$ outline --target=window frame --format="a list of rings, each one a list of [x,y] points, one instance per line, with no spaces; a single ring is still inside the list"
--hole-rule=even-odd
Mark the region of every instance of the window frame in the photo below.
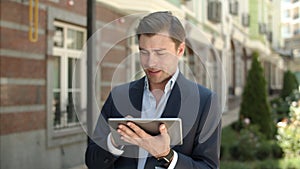
[[[68,31],[71,30],[79,31],[83,33],[82,42],[83,45],[86,38],[86,30],[83,28],[69,24],[57,21],[54,21],[54,26],[61,27],[63,28],[63,47],[57,47],[53,46],[53,53],[54,57],[59,57],[60,59],[60,71],[61,69],[60,78],[60,103],[64,104],[60,104],[61,112],[66,111],[62,108],[66,107],[67,103],[68,95],[70,91],[71,90],[76,90],[81,93],[80,99],[81,103],[81,107],[86,105],[82,105],[85,101],[85,93],[84,88],[82,82],[85,80],[81,80],[81,83],[79,88],[78,89],[74,89],[72,85],[71,89],[69,87],[68,81],[69,77],[68,73],[69,65],[69,59],[76,59],[80,60],[79,64],[82,64],[79,66],[83,67],[82,62],[84,62],[84,58],[80,58],[82,50],[70,49],[68,46]],[[55,126],[53,125],[54,132],[54,136],[59,136],[70,133],[70,130],[82,131],[81,130],[80,122],[77,122],[77,126],[75,127],[68,127],[59,129],[55,129]],[[82,74],[82,70],[80,70],[81,76],[83,78]]]
[[[83,46],[86,41],[87,35],[85,25],[86,27],[86,18],[82,16],[69,12],[58,9],[54,7],[49,7],[48,13],[47,30],[51,33],[47,35],[47,71],[47,120],[46,118],[47,124],[46,134],[47,136],[47,145],[49,148],[79,142],[84,142],[87,140],[86,133],[84,129],[83,124],[79,121],[81,124],[76,127],[71,128],[67,128],[60,130],[55,131],[53,121],[54,123],[54,118],[52,109],[53,105],[52,100],[53,102],[53,69],[54,59],[57,55],[58,52],[63,52],[63,49],[57,49],[54,45],[54,38],[53,40],[56,25],[58,23],[63,25],[67,25],[68,27],[83,31]],[[83,114],[87,113],[86,112],[86,80],[84,80],[86,77],[86,58],[82,58],[81,63],[81,82],[82,80],[81,88],[81,102]],[[68,50],[69,54],[74,55],[78,54],[80,51],[72,50]],[[81,56],[83,54],[80,49]]]

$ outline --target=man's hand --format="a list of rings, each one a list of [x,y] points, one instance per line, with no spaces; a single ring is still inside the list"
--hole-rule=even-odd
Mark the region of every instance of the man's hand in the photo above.
[[[165,124],[161,124],[159,127],[160,133],[160,135],[154,136],[152,136],[147,133],[142,129],[132,122],[128,122],[127,125],[124,125],[120,124],[117,131],[121,134],[121,139],[127,142],[138,146],[146,150],[147,151],[156,158],[164,156],[168,154],[170,150],[170,137],[167,131]]]

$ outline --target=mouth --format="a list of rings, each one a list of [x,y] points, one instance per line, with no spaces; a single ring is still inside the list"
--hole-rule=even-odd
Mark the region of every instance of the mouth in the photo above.
[[[151,76],[159,74],[161,71],[162,70],[150,70],[148,69],[147,71],[150,76],[151,74]]]

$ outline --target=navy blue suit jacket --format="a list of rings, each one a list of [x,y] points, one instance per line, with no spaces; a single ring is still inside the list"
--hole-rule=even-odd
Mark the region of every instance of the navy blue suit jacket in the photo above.
[[[216,94],[212,92],[208,89],[200,85],[188,80],[180,73],[168,99],[166,106],[161,117],[170,118],[178,117],[182,119],[183,129],[183,144],[172,147],[178,154],[178,160],[174,169],[196,169],[219,168],[219,154],[220,146],[221,124],[221,114],[217,100]],[[127,84],[116,87],[112,90],[101,111],[94,133],[92,140],[88,145],[86,152],[86,165],[92,169],[133,169],[137,168],[138,159],[132,157],[137,157],[138,153],[138,146],[125,146],[123,155],[117,157],[110,153],[107,148],[107,137],[110,132],[109,128],[107,124],[107,119],[113,117],[124,117],[128,115],[135,117],[140,117],[142,106],[142,102],[145,80],[143,78]],[[153,169],[158,161],[153,157],[148,157],[146,162],[145,169]]]

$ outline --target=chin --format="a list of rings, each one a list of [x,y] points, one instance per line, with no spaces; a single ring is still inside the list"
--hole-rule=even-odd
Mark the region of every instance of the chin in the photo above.
[[[150,78],[148,76],[148,80],[149,79],[151,83],[158,84],[167,83],[167,82],[171,77],[157,78],[152,78],[154,77]]]

